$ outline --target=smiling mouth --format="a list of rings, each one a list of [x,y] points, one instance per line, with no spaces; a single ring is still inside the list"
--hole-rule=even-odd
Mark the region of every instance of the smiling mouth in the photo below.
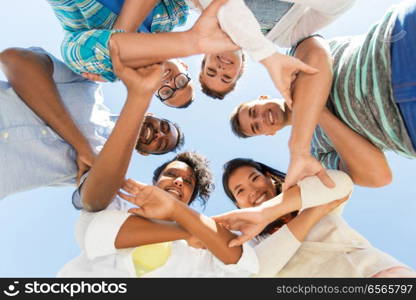
[[[252,203],[253,206],[257,206],[264,202],[266,198],[266,193],[263,193],[259,198]]]
[[[233,64],[233,61],[223,56],[219,55],[217,57],[222,63],[226,64],[230,65],[228,64]]]
[[[181,200],[183,196],[182,192],[178,189],[173,187],[166,187],[168,188],[163,189],[167,192],[172,195],[179,200]]]
[[[140,142],[144,144],[150,144],[153,140],[155,135],[154,134],[154,129],[152,125],[148,123],[144,123],[143,125],[143,129],[141,130],[140,137]]]
[[[172,72],[170,68],[169,68],[165,70],[162,77],[162,80],[166,80],[169,76],[171,73]]]

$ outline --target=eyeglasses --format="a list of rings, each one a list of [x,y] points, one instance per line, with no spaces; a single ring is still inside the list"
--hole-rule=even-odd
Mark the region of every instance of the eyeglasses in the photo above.
[[[156,94],[157,97],[163,102],[167,101],[169,99],[174,95],[176,91],[183,88],[187,86],[191,79],[188,75],[183,73],[180,73],[174,77],[174,80],[175,88],[170,87],[169,85],[165,85],[160,88],[159,89]]]

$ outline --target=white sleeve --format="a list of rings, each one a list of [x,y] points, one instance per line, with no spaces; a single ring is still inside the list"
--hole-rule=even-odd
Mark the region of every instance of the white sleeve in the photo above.
[[[215,272],[221,277],[247,277],[258,273],[259,269],[259,265],[258,258],[255,251],[252,246],[245,242],[242,246],[242,254],[239,260],[236,264],[225,264],[217,258],[212,254],[209,254],[213,256],[215,266],[219,271]]]
[[[259,272],[254,276],[259,277],[274,277],[286,264],[293,256],[301,245],[301,243],[292,233],[286,225],[262,241],[254,248],[259,262]]]
[[[357,0],[330,0],[332,1],[324,0],[282,0],[280,1],[298,4],[306,6],[323,14],[330,16],[336,17],[343,13],[352,7]]]
[[[285,37],[279,37],[279,46],[284,47],[290,47],[294,45],[302,39],[318,31],[331,23],[342,14],[352,7],[356,0],[282,0],[282,1],[295,3],[304,5],[308,7],[302,17],[298,21],[291,31],[286,33]]]
[[[101,256],[105,256],[116,252],[115,243],[116,238],[121,227],[131,214],[126,211],[115,210],[110,208],[111,209],[104,210],[97,213],[90,213],[83,210],[77,223],[76,230],[76,238],[80,246],[85,252],[88,259],[94,259]]]
[[[275,45],[262,34],[260,26],[252,12],[246,5],[243,0],[227,0],[229,1],[220,8],[218,15],[218,20],[223,30],[227,33],[234,43],[241,47],[244,50],[256,61],[260,61],[268,57],[277,52]],[[199,0],[204,9],[213,1],[211,0]]]
[[[337,170],[326,170],[329,176],[335,183],[335,188],[329,188],[324,185],[317,176],[308,177],[302,180],[298,184],[300,190],[302,202],[302,210],[307,208],[324,204],[344,197],[351,193],[353,188],[353,183],[350,177],[344,172]]]

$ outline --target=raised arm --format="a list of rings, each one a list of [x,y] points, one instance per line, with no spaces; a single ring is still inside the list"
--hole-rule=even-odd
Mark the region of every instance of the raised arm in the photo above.
[[[119,29],[123,30],[127,32],[136,32],[147,16],[152,10],[160,0],[145,0],[147,1],[139,0],[125,0],[119,15],[116,21],[113,26],[113,29]]]
[[[293,47],[297,42],[313,33],[317,32],[321,29],[333,22],[333,21],[352,7],[356,0],[335,0],[331,1],[321,0],[281,0],[284,1],[303,5],[307,7],[306,11],[291,30],[288,30],[279,35],[279,46],[284,47]]]
[[[0,53],[0,57],[1,67],[10,84],[25,104],[31,109],[49,126],[54,130],[67,142],[77,151],[78,179],[93,164],[95,157],[89,143],[77,126],[68,112],[63,103],[53,78],[54,66],[48,55],[20,48],[9,48]]]
[[[339,168],[346,171],[351,177],[355,184],[370,187],[379,187],[390,184],[392,180],[392,173],[383,152],[369,141],[354,131],[342,122],[326,108],[321,114],[319,124],[328,136],[333,144],[341,159],[339,164]]]
[[[299,182],[297,186],[292,187],[283,193],[267,201],[263,202],[260,206],[236,210],[214,217],[215,220],[231,230],[237,230],[242,232],[242,235],[231,241],[230,246],[240,245],[256,236],[269,224],[279,218],[291,212],[309,208],[325,204],[349,195],[353,189],[353,184],[349,176],[344,172],[333,170],[327,170],[332,181],[336,183],[336,188],[328,188],[315,176],[308,177]]]
[[[119,118],[109,138],[105,144],[82,187],[81,192],[82,203],[85,210],[90,211],[98,211],[106,208],[121,187],[123,183],[133,151],[135,147],[142,123],[153,94],[160,83],[162,73],[160,64],[136,70],[126,67],[122,64],[118,55],[118,47],[113,45],[112,50],[113,63],[115,72],[127,87],[128,95]]]
[[[236,236],[218,224],[212,219],[196,212],[183,203],[177,200],[166,192],[154,186],[147,186],[136,182],[135,188],[127,191],[130,193],[136,192],[134,196],[130,196],[122,193],[118,193],[122,198],[141,207],[129,210],[136,214],[147,218],[156,219],[168,219],[176,222],[193,236],[199,239],[206,247],[210,251],[220,260],[225,264],[236,264],[239,260],[242,254],[242,247],[228,248],[228,242]]]
[[[275,45],[262,34],[259,23],[251,11],[246,5],[243,0],[230,0],[221,8],[218,14],[218,19],[222,28],[230,37],[234,42],[244,50],[255,60],[261,63],[268,71],[270,76],[276,87],[280,92],[284,99],[290,104],[292,100],[290,89],[295,76],[298,72],[304,72],[308,74],[317,73],[316,69],[312,68],[298,59],[278,53]],[[213,0],[200,0],[200,2],[204,8]],[[219,49],[217,53],[221,52]]]
[[[260,277],[271,277],[276,275],[294,255],[313,227],[325,216],[348,199],[348,196],[345,197],[320,206],[309,208],[303,211],[286,225],[259,243],[255,248],[256,253],[259,261],[259,273],[255,276]]]
[[[332,59],[326,43],[322,38],[317,37],[307,39],[300,44],[296,51],[295,56],[311,65],[320,71],[313,75],[302,73],[298,75],[293,87],[293,95],[294,101],[292,117],[292,128],[289,146],[291,157],[285,184],[284,189],[296,184],[301,179],[308,176],[317,175],[329,187],[333,186],[331,182],[328,178],[321,164],[314,158],[310,155],[310,147],[312,136],[319,119],[320,114],[328,98],[332,84]]]

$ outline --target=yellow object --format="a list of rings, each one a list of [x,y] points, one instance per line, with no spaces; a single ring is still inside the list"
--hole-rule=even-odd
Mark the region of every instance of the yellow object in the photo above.
[[[137,277],[140,277],[147,273],[156,269],[162,266],[166,263],[169,258],[171,254],[171,242],[160,243],[147,245],[138,247],[133,251],[132,255],[133,263],[134,263]]]

